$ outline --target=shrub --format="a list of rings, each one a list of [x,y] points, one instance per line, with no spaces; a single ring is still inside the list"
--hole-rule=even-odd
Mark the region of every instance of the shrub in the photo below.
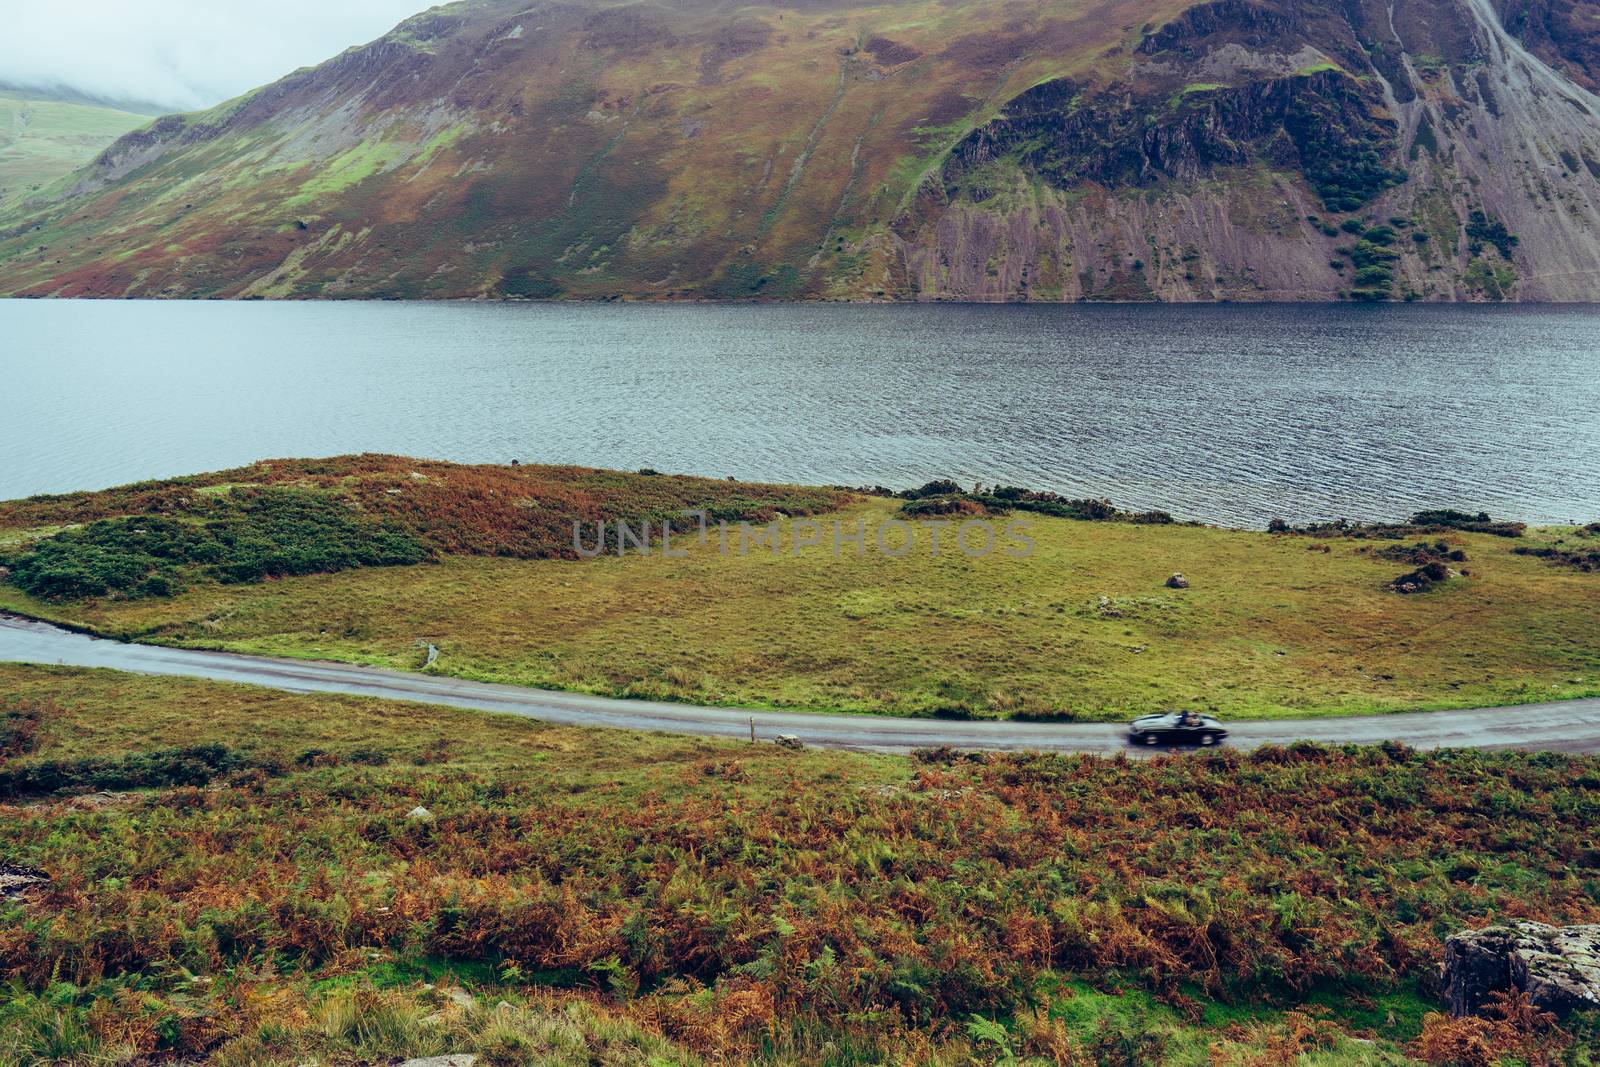
[[[1406,594],[1426,591],[1435,585],[1445,581],[1452,575],[1449,569],[1443,562],[1432,561],[1394,579],[1389,585],[1397,592]]]
[[[0,699],[0,762],[20,756],[32,751],[37,739],[38,730],[47,717],[53,717],[55,710],[54,706],[7,697]]]
[[[13,558],[10,581],[33,596],[56,600],[108,595],[125,598],[172,595],[185,587],[187,575],[202,575],[226,582],[258,581],[265,577],[337,571],[354,567],[418,563],[429,556],[421,542],[386,523],[364,518],[330,496],[299,489],[268,489],[236,492],[207,519],[196,522],[158,516],[103,519],[33,544]]]
[[[1485,511],[1472,514],[1450,509],[1436,509],[1417,512],[1408,521],[1411,526],[1420,527],[1450,528],[1473,532],[1487,533],[1510,538],[1521,537],[1526,530],[1526,524],[1518,522],[1494,521]]]
[[[125,598],[172,595],[196,579],[254,583],[265,578],[424,562],[440,553],[575,558],[573,523],[618,522],[658,529],[670,521],[685,529],[684,509],[704,509],[712,520],[769,521],[779,514],[802,515],[836,507],[848,497],[841,491],[566,468],[460,466],[377,456],[269,462],[251,468],[95,493],[0,503],[0,525],[88,524],[25,547],[10,558],[10,581],[36,597],[57,600],[102,596]],[[221,493],[200,493],[203,487],[244,482]]]
[[[907,501],[900,508],[901,514],[913,518],[922,518],[946,516],[969,517],[982,517],[990,514],[990,510],[976,500],[963,496],[942,496],[921,498]]]
[[[1509,232],[1500,220],[1491,218],[1483,210],[1472,210],[1465,228],[1469,249],[1474,256],[1480,254],[1485,244],[1493,245],[1504,259],[1511,260],[1512,250],[1518,243],[1518,238]]]
[[[1538,557],[1558,565],[1570,567],[1586,573],[1600,571],[1600,549],[1568,549],[1551,546],[1517,546],[1512,550],[1514,554]]]
[[[213,743],[128,754],[114,757],[87,757],[69,760],[48,760],[14,763],[0,770],[0,798],[70,791],[84,791],[204,785],[220,775],[247,768],[281,771],[282,760],[257,758],[222,745]]]
[[[909,490],[902,494],[909,499],[919,499],[938,496],[946,496],[959,494],[963,491],[960,485],[951,479],[936,479],[926,483],[918,489]]]
[[[1510,1061],[1532,1064],[1555,1064],[1559,1053],[1570,1043],[1570,1036],[1556,1026],[1554,1015],[1534,1009],[1523,994],[1509,995],[1503,992],[1496,994],[1481,1016],[1453,1017],[1439,1013],[1430,1013],[1424,1017],[1422,1032],[1408,1051],[1425,1063],[1442,1067],[1492,1067]]]

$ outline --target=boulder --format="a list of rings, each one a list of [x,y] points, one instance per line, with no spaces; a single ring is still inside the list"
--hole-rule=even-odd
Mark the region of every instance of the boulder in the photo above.
[[[408,812],[407,816],[408,820],[423,823],[433,823],[436,817],[426,807],[418,806]]]
[[[1564,1017],[1574,1011],[1600,1008],[1600,924],[1557,927],[1521,919],[1510,924],[1460,932],[1447,939],[1441,971],[1443,989],[1453,1015],[1477,1014],[1494,991],[1525,992],[1534,1007]]]
[[[4,862],[0,862],[0,899],[10,900],[19,898],[30,890],[49,883],[51,877],[43,871],[38,869]]]
[[[1172,574],[1165,582],[1166,587],[1176,589],[1185,589],[1189,587],[1189,582],[1181,572],[1177,572]]]
[[[409,1059],[400,1064],[400,1067],[472,1067],[477,1061],[477,1056],[473,1054],[455,1054],[448,1055]]]
[[[797,735],[785,734],[780,734],[774,739],[774,743],[778,746],[786,749],[795,750],[799,750],[804,748],[804,744]]]

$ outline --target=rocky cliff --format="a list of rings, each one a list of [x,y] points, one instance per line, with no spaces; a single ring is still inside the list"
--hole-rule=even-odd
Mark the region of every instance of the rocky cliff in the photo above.
[[[168,117],[110,147],[92,164],[0,221],[0,292],[31,295],[321,297],[476,297],[1058,300],[1600,300],[1600,125],[1595,6],[1557,0],[1333,0],[1007,0],[957,0],[861,5],[844,0],[781,0],[768,4],[466,0],[412,18],[385,37],[206,113]]]

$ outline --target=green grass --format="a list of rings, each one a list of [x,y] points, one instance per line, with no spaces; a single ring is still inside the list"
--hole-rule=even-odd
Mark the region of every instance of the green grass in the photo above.
[[[1399,1065],[1435,1007],[1431,971],[1446,932],[1512,915],[1562,922],[1600,918],[1592,857],[1596,759],[1540,754],[1293,748],[1128,762],[1085,757],[896,758],[568,727],[444,708],[75,669],[0,665],[0,707],[34,722],[0,758],[0,858],[46,871],[51,883],[18,901],[0,901],[0,1066],[66,1063],[360,1064],[463,1051],[512,1064],[1095,1063],[1210,1067]],[[94,794],[95,780],[17,793],[38,766],[131,766],[158,751],[207,746],[241,757],[203,780],[157,781]],[[1593,1028],[1579,1019],[1566,1040],[1576,1066]]]
[[[149,117],[100,107],[31,98],[15,91],[0,90],[0,209],[17,202],[87,162],[118,137],[150,121]]]
[[[1074,521],[1018,512],[997,522],[1024,521],[1035,548],[1026,560],[998,551],[982,560],[932,550],[933,527],[918,523],[916,549],[895,560],[872,548],[879,524],[894,517],[898,502],[866,497],[825,518],[867,529],[865,554],[822,547],[791,553],[793,523],[778,554],[686,542],[686,558],[613,554],[589,562],[442,553],[438,563],[286,578],[252,586],[199,581],[175,598],[44,601],[0,582],[0,607],[118,636],[179,645],[417,668],[421,641],[442,649],[434,669],[457,676],[629,696],[713,703],[906,714],[1051,715],[1110,720],[1177,705],[1204,707],[1231,717],[1318,716],[1524,702],[1600,694],[1600,654],[1585,637],[1600,628],[1600,576],[1514,553],[1517,540],[1461,531],[1448,536],[1470,574],[1409,598],[1387,588],[1409,566],[1377,556],[1382,540],[1271,535],[1200,527]],[[74,506],[16,505],[15,521],[58,525]],[[1164,587],[1174,570],[1189,576],[1190,589]],[[401,500],[375,488],[364,500]],[[519,544],[508,532],[491,544]]]

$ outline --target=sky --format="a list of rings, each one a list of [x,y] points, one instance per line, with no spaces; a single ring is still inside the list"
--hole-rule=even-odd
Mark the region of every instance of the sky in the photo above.
[[[405,18],[427,8],[434,0],[70,0],[0,0],[6,29],[0,35],[0,83],[70,89],[101,98],[145,101],[170,110],[192,110],[212,105],[382,35]]]

